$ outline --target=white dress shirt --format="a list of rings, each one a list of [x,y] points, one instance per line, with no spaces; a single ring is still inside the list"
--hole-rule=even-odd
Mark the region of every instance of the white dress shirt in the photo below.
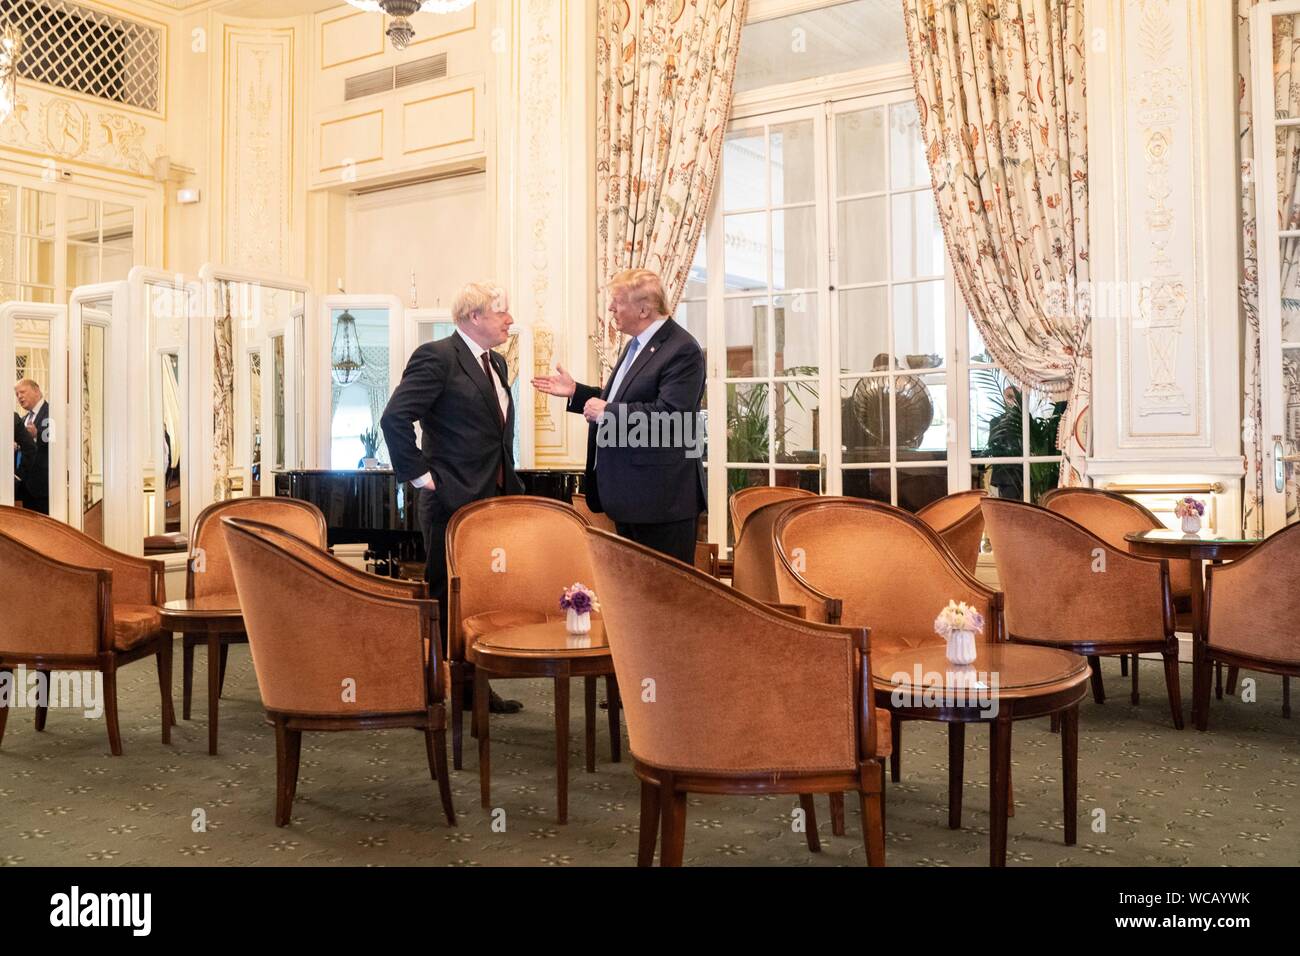
[[[508,417],[509,397],[500,377],[494,367],[491,378],[501,410],[502,418]],[[457,326],[456,332],[471,351],[475,365],[482,372],[482,355],[488,351],[476,343]],[[412,482],[417,488],[434,487],[431,473],[427,472]],[[492,359],[489,355],[489,366]]]

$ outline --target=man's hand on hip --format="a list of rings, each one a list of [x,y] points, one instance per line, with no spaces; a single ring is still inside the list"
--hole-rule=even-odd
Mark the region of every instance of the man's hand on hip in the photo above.
[[[423,475],[411,481],[416,488],[434,490],[435,486],[431,473],[427,472]]]
[[[556,368],[556,374],[548,376],[535,376],[532,380],[533,387],[539,391],[551,395],[568,398],[573,396],[576,390],[576,385],[572,376],[557,363]]]

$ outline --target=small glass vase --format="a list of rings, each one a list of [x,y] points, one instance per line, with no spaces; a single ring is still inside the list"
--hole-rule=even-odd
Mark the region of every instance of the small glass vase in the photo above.
[[[373,457],[365,457],[363,460],[363,470],[379,470],[379,462],[377,458]]]
[[[1181,528],[1184,534],[1197,534],[1201,530],[1202,520],[1200,516],[1194,514],[1185,516],[1181,518]]]
[[[947,638],[947,660],[954,665],[965,666],[971,664],[976,658],[975,632],[969,630],[953,630]]]
[[[591,630],[591,616],[590,612],[580,613],[572,608],[567,609],[566,628],[568,633],[577,635],[588,634]]]

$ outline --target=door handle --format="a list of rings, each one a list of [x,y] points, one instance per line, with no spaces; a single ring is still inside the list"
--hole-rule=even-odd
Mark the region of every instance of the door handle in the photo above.
[[[1275,490],[1279,494],[1285,492],[1285,465],[1286,459],[1280,435],[1275,435],[1273,450]]]

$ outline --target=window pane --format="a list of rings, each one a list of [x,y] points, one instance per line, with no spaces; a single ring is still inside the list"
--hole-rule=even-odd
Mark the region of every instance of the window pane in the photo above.
[[[886,257],[887,245],[886,200],[883,196],[866,199],[842,201],[838,203],[837,247],[839,280],[842,284],[882,281],[886,279]]]
[[[862,469],[844,470],[842,474],[842,487],[844,496],[873,500],[892,504],[890,470],[886,469]]]
[[[102,247],[101,274],[101,281],[125,280],[134,262],[134,251],[132,239],[129,235],[120,239],[106,240]]]
[[[818,344],[820,316],[818,309],[818,295],[810,292],[801,292],[791,294],[773,296],[775,332],[775,374],[817,375],[820,367]]]
[[[897,362],[904,368],[934,368],[944,364],[946,354],[945,317],[945,289],[942,281],[894,286],[894,350]]]
[[[22,231],[28,235],[53,239],[55,230],[54,217],[54,198],[53,194],[25,188],[22,192]]]
[[[1031,391],[1029,396],[1030,430],[1030,455],[1034,457],[1056,457],[1061,453],[1056,446],[1058,429],[1061,415],[1065,407],[1065,402],[1054,403],[1038,392]]]
[[[913,468],[899,468],[897,474],[898,506],[913,512],[948,494],[947,468]]]
[[[44,286],[21,286],[20,297],[22,301],[36,303],[54,303],[54,292],[53,288]]]
[[[11,234],[0,233],[0,282],[6,281],[11,282],[17,278],[17,272],[16,253],[17,245],[15,237]]]
[[[857,379],[846,379],[841,382],[842,413],[841,418],[842,430],[841,437],[843,462],[886,462],[890,460],[890,399],[892,388],[889,375]]]
[[[686,298],[704,298],[707,294],[707,269],[706,265],[707,245],[706,237],[702,232],[698,242],[688,275],[685,289],[682,295]]]
[[[947,396],[946,377],[942,374],[931,374],[923,376],[905,375],[895,379],[896,422],[899,460],[915,461],[920,460],[940,461],[946,459],[947,443]]]
[[[769,461],[769,389],[765,383],[750,384],[732,384],[727,386],[728,420],[727,424],[728,460],[737,463]]]
[[[728,134],[724,144],[723,170],[724,181],[723,186],[724,210],[749,209],[766,206],[766,181],[764,139],[763,128],[750,130],[738,130]]]
[[[931,185],[930,173],[922,139],[915,101],[890,105],[890,150],[891,184],[894,189]]]
[[[55,280],[54,273],[54,241],[45,239],[25,238],[22,242],[22,266],[20,278],[25,281],[47,285],[53,285]]]
[[[889,350],[887,312],[888,291],[885,286],[839,292],[839,346],[841,371],[861,372],[889,367]]]
[[[767,213],[753,213],[724,217],[724,249],[726,285],[728,291],[744,291],[766,289],[768,285],[769,246],[767,232]]]
[[[772,215],[773,239],[773,289],[817,288],[817,260],[815,206],[774,211]]]
[[[7,232],[12,233],[18,231],[18,187],[0,182],[0,232]]]
[[[816,170],[814,156],[814,133],[812,119],[772,126],[770,133],[769,153],[771,166],[772,205],[813,201],[815,197]]]
[[[819,460],[819,394],[818,383],[814,381],[778,382],[774,386],[776,397],[774,431],[776,441],[775,462],[787,464],[817,464]]]
[[[674,319],[695,337],[701,348],[705,348],[707,339],[707,302],[702,300],[688,301],[680,301]]]
[[[970,408],[971,452],[973,457],[1018,457],[1023,455],[1022,422],[1020,391],[1012,385],[1000,369],[987,368],[970,370]]]
[[[984,464],[972,464],[972,489],[984,489],[991,496],[1024,501],[1024,491],[1023,467],[1022,463],[992,465]]]
[[[755,377],[769,374],[767,351],[768,336],[767,299],[763,297],[729,299],[725,301],[725,338],[727,350],[727,375],[733,377]]]
[[[970,362],[975,363],[993,363],[993,359],[969,311],[967,315],[968,323],[968,339],[970,354]]]
[[[71,196],[66,199],[67,218],[66,227],[68,238],[74,241],[96,243],[100,240],[99,221],[99,203],[94,200]]]
[[[943,238],[932,194],[928,190],[892,196],[892,223],[893,274],[895,279],[942,276],[944,271],[944,251]]]
[[[66,285],[70,290],[82,285],[100,282],[100,245],[69,241],[66,253],[67,270]]]
[[[836,118],[836,196],[844,196],[883,191],[886,186],[884,112],[882,107],[839,114]]]

